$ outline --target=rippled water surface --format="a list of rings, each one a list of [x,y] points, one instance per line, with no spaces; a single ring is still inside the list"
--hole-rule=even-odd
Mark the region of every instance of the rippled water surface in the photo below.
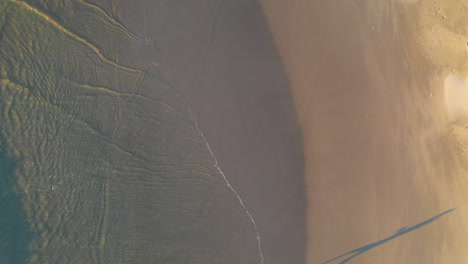
[[[1,21],[0,36],[2,44],[0,51],[1,175],[2,222],[0,263],[262,263],[262,254],[259,247],[259,237],[255,223],[237,194],[221,172],[204,136],[200,131],[189,105],[176,89],[163,78],[157,46],[149,39],[136,36],[113,16],[112,7],[107,1],[35,1],[5,0],[0,2]]]

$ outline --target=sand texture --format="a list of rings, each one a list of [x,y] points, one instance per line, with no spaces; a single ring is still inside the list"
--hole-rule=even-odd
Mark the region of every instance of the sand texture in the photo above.
[[[304,131],[305,167],[308,202],[308,252],[307,263],[322,263],[337,256],[393,235],[402,227],[415,225],[452,208],[456,210],[425,226],[390,241],[352,259],[348,263],[468,263],[466,248],[468,235],[467,218],[467,160],[457,135],[446,102],[444,80],[451,73],[461,81],[467,74],[468,3],[461,0],[433,1],[290,1],[260,0],[272,34],[287,71],[301,125]],[[464,105],[468,102],[461,98],[454,99],[449,89],[451,107]],[[339,263],[346,258],[342,258],[329,263]]]

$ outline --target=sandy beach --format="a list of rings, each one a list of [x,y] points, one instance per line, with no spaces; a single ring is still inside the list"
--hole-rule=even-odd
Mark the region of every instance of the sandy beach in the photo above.
[[[468,2],[464,0],[427,1],[421,0],[364,0],[348,1],[326,0],[198,0],[76,0],[72,1],[0,0],[0,223],[0,263],[161,263],[260,264],[393,263],[468,264],[468,194]]]
[[[353,259],[350,263],[467,263],[466,247],[468,229],[465,223],[468,213],[466,203],[467,177],[465,151],[459,140],[460,129],[450,120],[444,98],[444,80],[451,72],[458,76],[466,76],[467,56],[466,36],[467,4],[463,1],[349,1],[287,1],[261,0],[263,9],[290,80],[296,107],[304,133],[305,165],[308,202],[307,226],[308,230],[307,263],[322,263],[344,253],[392,235],[402,227],[416,224],[451,208],[458,209],[439,221],[382,245]]]

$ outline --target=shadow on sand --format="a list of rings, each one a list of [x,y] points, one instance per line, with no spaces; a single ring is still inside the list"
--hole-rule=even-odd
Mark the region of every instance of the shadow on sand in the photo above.
[[[329,263],[333,261],[348,255],[354,254],[338,263],[340,264],[344,264],[348,262],[352,259],[358,256],[389,241],[420,228],[436,220],[444,215],[449,213],[455,210],[457,208],[452,208],[418,224],[414,225],[410,227],[404,227],[398,230],[395,234],[388,237],[384,239],[378,241],[359,248],[348,252],[322,263],[323,264]]]

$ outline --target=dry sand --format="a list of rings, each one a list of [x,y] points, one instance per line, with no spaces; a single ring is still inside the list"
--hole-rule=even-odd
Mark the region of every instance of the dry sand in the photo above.
[[[439,220],[385,244],[353,259],[350,263],[468,263],[468,229],[467,184],[468,174],[464,146],[459,144],[465,128],[452,123],[444,95],[444,80],[450,73],[462,77],[467,75],[468,2],[461,0],[431,1],[372,1],[300,0],[294,1],[272,0],[260,0],[278,49],[289,77],[296,107],[304,133],[304,141],[308,203],[308,252],[307,263],[321,263],[344,253],[392,235],[402,227],[419,223],[451,208],[458,209]]]

